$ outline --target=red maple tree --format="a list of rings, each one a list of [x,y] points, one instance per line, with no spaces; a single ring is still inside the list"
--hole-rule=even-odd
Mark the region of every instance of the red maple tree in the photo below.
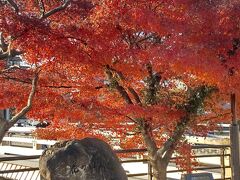
[[[121,0],[117,1],[107,0],[62,0],[44,1],[5,0],[1,2],[0,24],[1,38],[1,78],[1,108],[15,107],[17,111],[24,107],[27,101],[32,79],[38,79],[37,91],[35,93],[35,100],[31,102],[31,110],[27,115],[35,119],[52,121],[52,125],[38,135],[45,138],[78,138],[90,135],[97,136],[107,135],[120,138],[122,147],[138,147],[143,146],[147,148],[150,161],[153,167],[153,175],[155,179],[166,180],[166,168],[174,151],[185,142],[184,136],[186,132],[194,134],[206,134],[208,130],[213,129],[218,122],[225,118],[229,111],[223,109],[228,97],[232,93],[239,94],[239,62],[240,32],[239,28],[240,18],[239,10],[240,5],[239,1],[228,1],[224,0],[214,1],[205,0],[199,1],[191,0],[185,1],[167,0]],[[28,63],[28,68],[22,69],[5,64],[16,56]],[[185,153],[184,148],[180,148],[179,152]]]

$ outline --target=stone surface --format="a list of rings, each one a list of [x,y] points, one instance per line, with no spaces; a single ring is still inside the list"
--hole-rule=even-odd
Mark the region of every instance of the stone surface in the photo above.
[[[65,141],[57,143],[43,152],[42,156],[40,158],[40,162],[39,167],[42,180],[127,180],[127,176],[118,159],[108,144],[98,139],[92,138],[84,138],[86,139],[79,140]]]
[[[12,180],[10,178],[0,177],[0,180]]]

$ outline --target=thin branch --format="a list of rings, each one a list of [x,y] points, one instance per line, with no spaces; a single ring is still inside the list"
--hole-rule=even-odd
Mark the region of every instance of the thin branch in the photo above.
[[[57,86],[51,85],[47,85],[41,86],[40,84],[40,87],[49,88],[62,89],[60,88],[65,89],[78,88],[80,87],[78,86],[71,86],[63,85]]]
[[[30,79],[25,79],[25,80],[18,78],[9,76],[9,75],[4,74],[4,71],[2,75],[1,74],[2,78],[4,78],[5,79],[14,81],[23,83],[27,84],[31,84],[31,83]]]
[[[71,0],[65,0],[65,2],[61,5],[49,11],[42,16],[41,19],[45,19],[54,14],[58,12],[63,10],[70,4]]]
[[[138,124],[140,123],[136,120],[127,115],[126,117],[133,122],[137,124]]]
[[[9,120],[9,125],[11,126],[13,125],[31,109],[34,96],[35,96],[38,80],[39,75],[38,72],[38,70],[35,74],[35,75],[32,81],[32,88],[28,98],[27,105],[23,108],[22,109],[22,110],[12,117],[10,121]]]
[[[221,117],[226,115],[230,115],[233,113],[229,112],[226,112],[228,113],[217,114],[216,116],[207,118],[205,119],[201,119],[201,121],[207,121]]]
[[[60,88],[64,89],[79,88],[80,86],[63,85],[58,85],[60,86],[54,85],[43,85],[39,84],[39,87],[47,88],[51,88],[62,89]],[[23,80],[23,79],[18,78],[9,76],[5,74],[0,75],[2,76],[2,78],[14,81],[23,83],[27,84],[31,84],[31,83],[30,79]],[[8,69],[3,70],[5,71],[6,70]],[[14,69],[13,67],[12,69]],[[2,72],[4,73],[6,72]]]
[[[8,73],[9,71],[17,69],[21,69],[18,65],[15,65],[11,66],[6,69],[1,70],[0,73],[0,74],[4,73]]]
[[[19,11],[18,5],[12,0],[7,0],[8,3],[12,6],[16,13],[20,12]]]
[[[136,44],[138,44],[144,41],[149,40],[149,39],[155,37],[152,35],[148,35],[150,36],[147,36],[137,41],[136,40]]]

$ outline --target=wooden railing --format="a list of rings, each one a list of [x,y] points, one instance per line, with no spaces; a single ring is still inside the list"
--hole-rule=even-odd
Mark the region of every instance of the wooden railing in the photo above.
[[[230,164],[230,146],[226,145],[195,145],[191,147],[193,151],[206,149],[210,149],[219,150],[219,153],[211,154],[205,154],[196,155],[192,156],[192,158],[196,158],[200,161],[199,164],[201,166],[191,169],[194,171],[203,171],[216,170],[220,170],[221,176],[221,178],[215,178],[215,180],[227,180],[231,179],[230,174],[231,167]],[[128,177],[140,176],[144,176],[148,175],[148,180],[152,180],[152,167],[148,159],[137,159],[135,160],[125,160],[120,162],[125,163],[139,162],[148,163],[148,173],[146,173],[128,174]],[[208,163],[201,162],[202,157],[203,158],[220,158],[220,164],[218,165],[210,165],[212,164]],[[141,152],[146,152],[146,149],[131,149],[127,150],[120,150],[115,152],[118,153],[131,153],[136,152],[134,153]],[[187,171],[186,169],[177,169],[175,170],[170,170],[166,172],[169,173],[174,173],[181,172],[183,173]],[[175,163],[176,158],[182,158],[180,157],[171,157],[171,162]]]
[[[14,146],[29,147],[27,148],[32,147],[33,150],[42,149],[40,148],[42,145],[46,145],[49,146],[54,144],[58,141],[52,140],[47,140],[39,139],[35,138],[32,134],[35,129],[36,131],[36,128],[34,127],[12,127],[6,134],[2,141],[2,145]]]
[[[200,165],[200,166],[193,168],[193,171],[204,171],[219,170],[221,174],[221,178],[215,180],[228,180],[232,178],[228,175],[228,170],[229,172],[231,167],[230,164],[230,151],[230,147],[226,145],[195,145],[191,148],[196,152],[196,155],[191,158],[196,158],[200,160]],[[152,168],[147,158],[143,158],[141,159],[133,159],[121,160],[121,163],[137,163],[135,162],[142,163],[146,163],[148,168],[148,172],[146,173],[127,174],[128,177],[141,176],[148,176],[148,180],[152,180]],[[2,157],[0,158],[0,162],[13,161],[24,160],[33,159],[37,159],[40,157],[38,156],[18,156],[14,157]],[[146,153],[146,149],[129,149],[125,150],[115,150],[115,153],[119,154],[121,156],[120,154]],[[30,167],[25,169],[11,170],[0,171],[0,174],[20,172],[29,171],[35,171],[39,169],[37,168],[30,168]],[[205,163],[201,161],[202,158],[220,158],[220,164],[214,165],[208,164],[210,163]],[[186,172],[186,169],[175,169],[177,170],[171,170],[166,172],[169,173],[173,173],[182,172],[180,173]],[[180,157],[174,157],[171,159],[171,163],[175,163],[176,158],[182,158]],[[203,154],[202,150],[207,149],[208,149],[207,154]],[[212,153],[208,150],[214,150],[213,153]],[[201,152],[202,153],[198,153],[198,150],[201,150]]]

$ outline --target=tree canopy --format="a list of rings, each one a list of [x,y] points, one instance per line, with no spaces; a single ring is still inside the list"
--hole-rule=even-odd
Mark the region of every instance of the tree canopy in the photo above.
[[[41,131],[42,137],[59,138],[70,138],[90,135],[101,136],[101,130],[122,138],[122,146],[139,146],[144,142],[150,153],[155,152],[154,148],[156,144],[164,151],[176,148],[184,132],[203,134],[214,127],[220,120],[227,118],[229,110],[225,108],[231,93],[239,94],[239,82],[240,12],[240,1],[221,0],[217,1],[205,0],[198,1],[192,0],[181,1],[177,0],[120,0],[116,1],[108,0],[36,0],[29,1],[19,0],[2,0],[0,16],[1,46],[1,68],[0,79],[1,83],[0,102],[1,108],[15,107],[20,110],[26,103],[35,70],[39,69],[39,80],[35,99],[28,116],[35,119],[52,121],[52,133]],[[6,64],[14,57],[19,57],[27,64],[27,68],[20,68]],[[60,129],[64,124],[68,124],[64,134]],[[129,140],[124,137],[133,137],[135,141]]]

